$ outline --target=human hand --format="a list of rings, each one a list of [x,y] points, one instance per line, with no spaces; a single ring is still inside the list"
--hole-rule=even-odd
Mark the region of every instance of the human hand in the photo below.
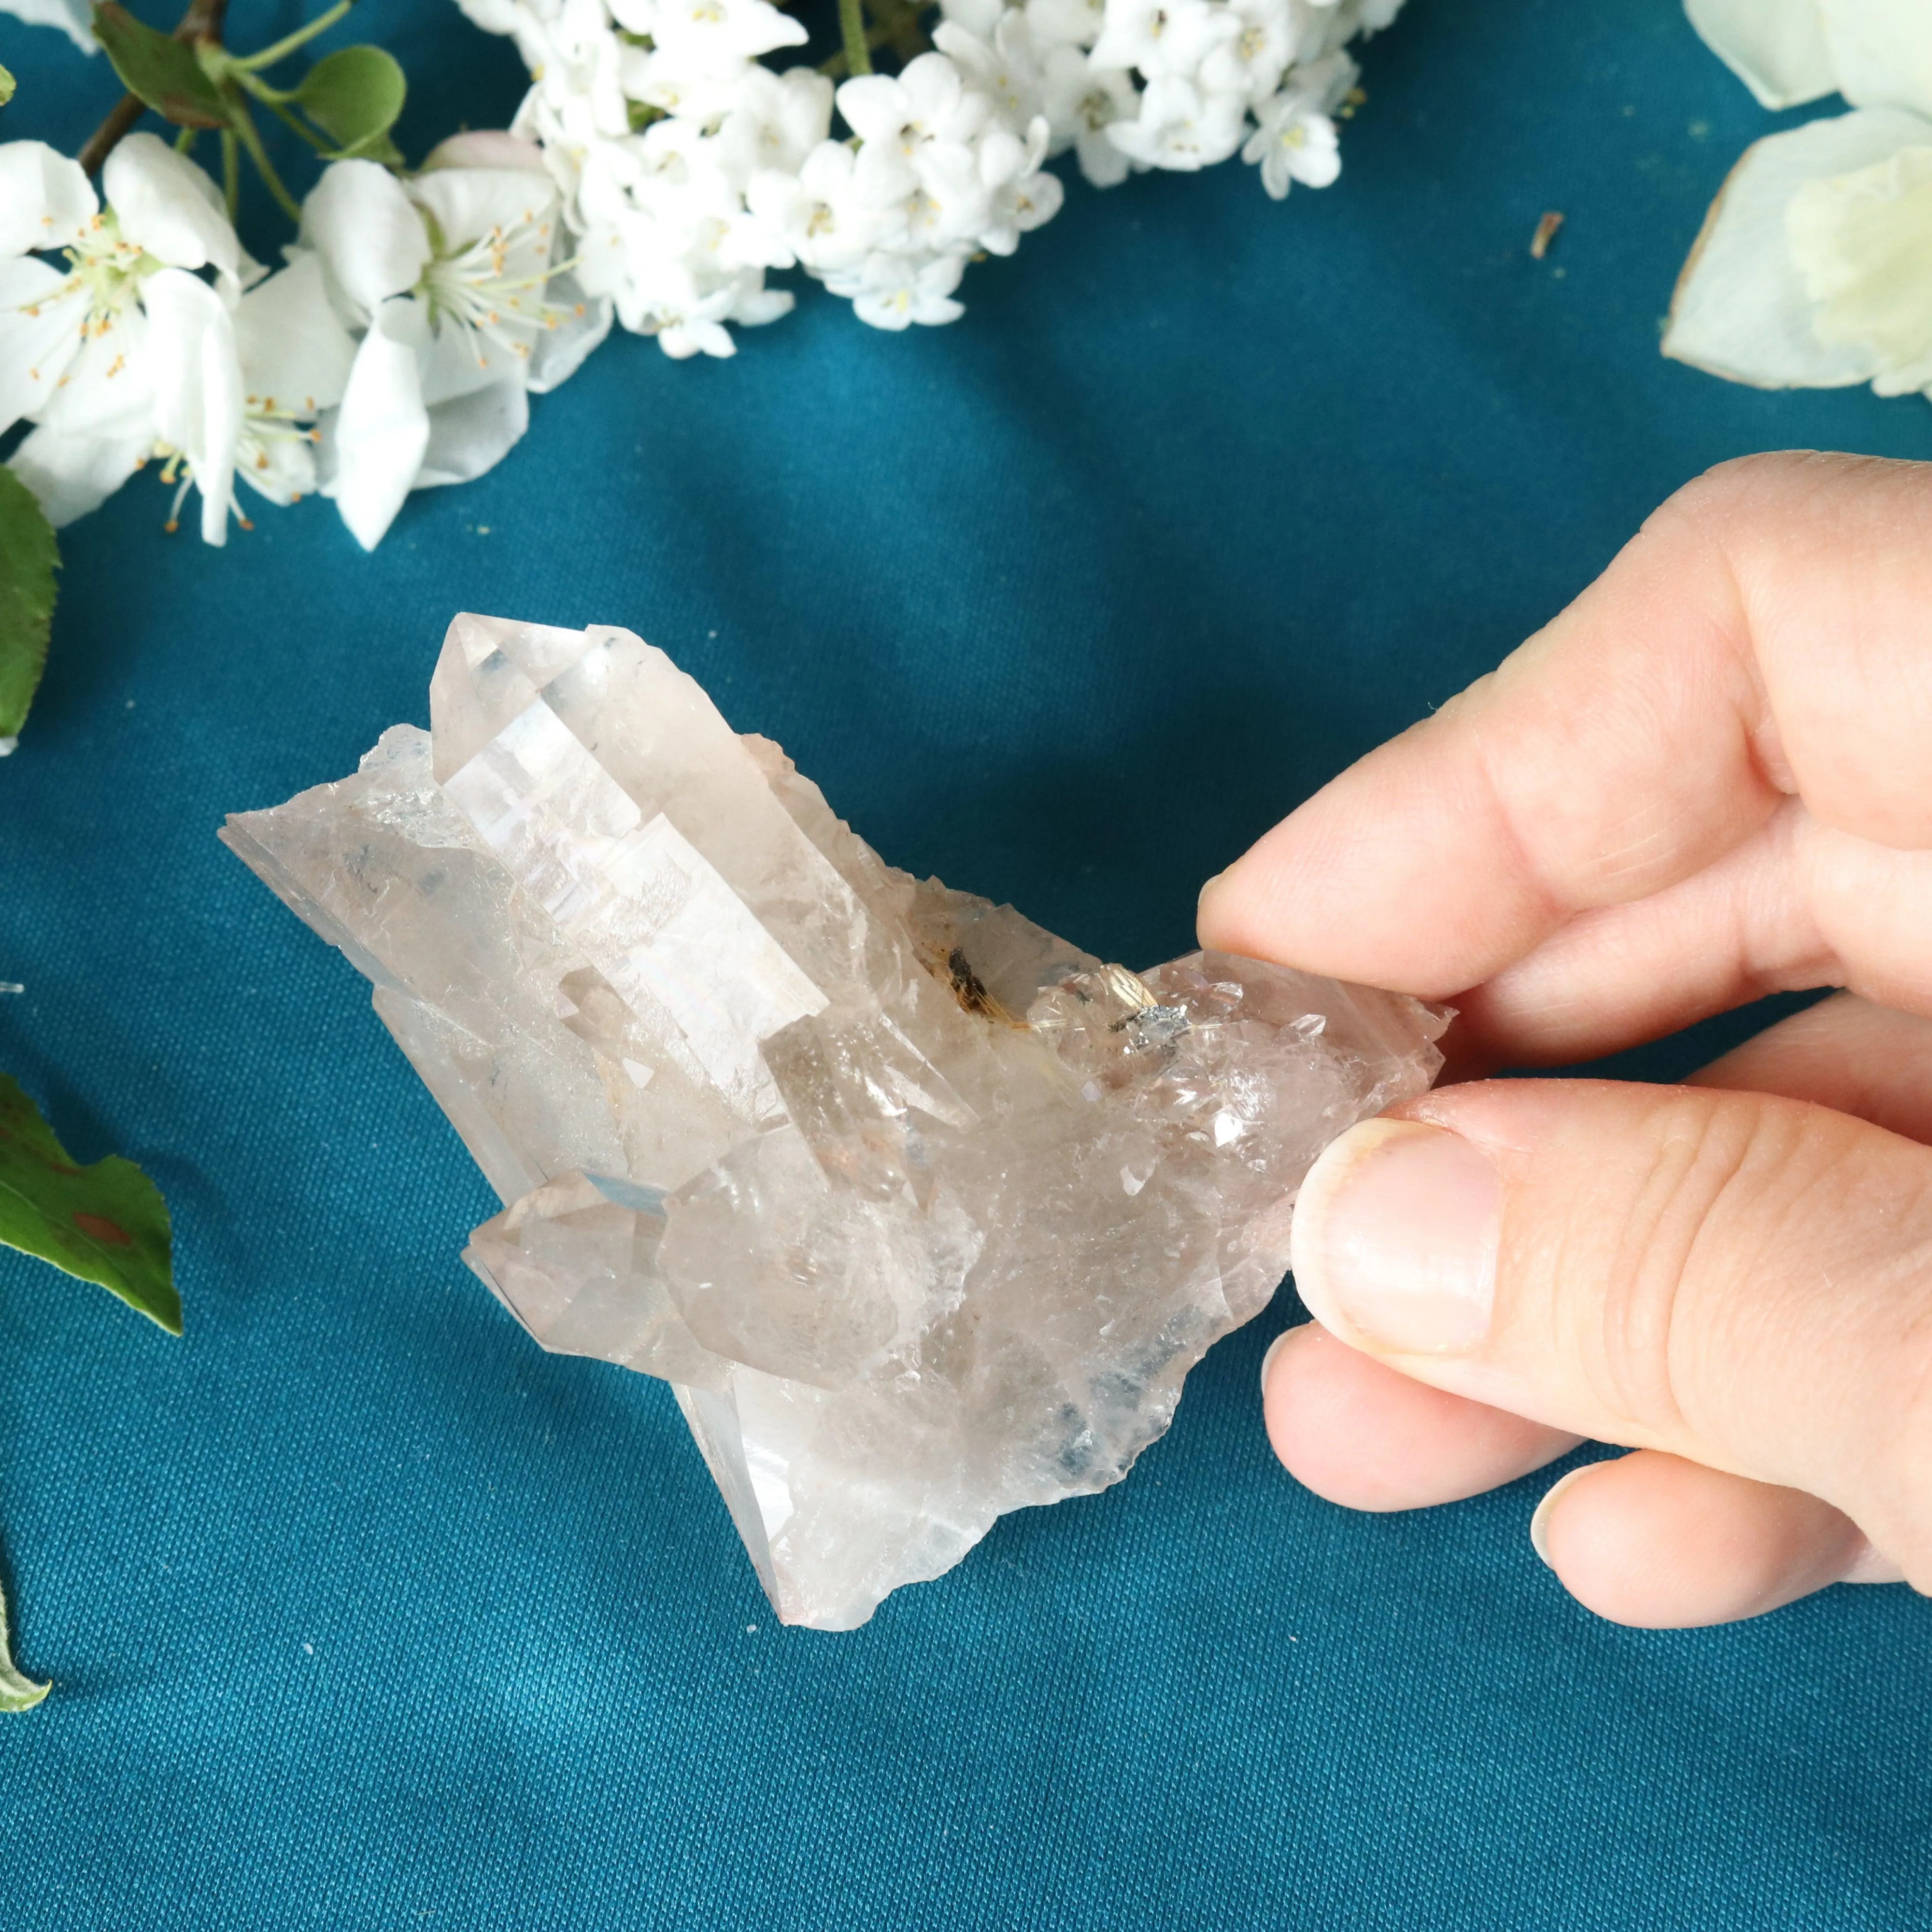
[[[1539,1552],[1586,1606],[1630,1624],[1685,1626],[1753,1616],[1836,1581],[1932,1581],[1932,466],[1796,454],[1726,465],[1674,496],[1579,600],[1487,677],[1334,780],[1204,890],[1202,944],[1452,1002],[1450,1085],[1342,1136],[1310,1173],[1295,1212],[1294,1271],[1315,1322],[1282,1336],[1264,1367],[1264,1412],[1276,1452],[1301,1481],[1336,1502],[1378,1510],[1439,1504],[1515,1479],[1592,1437],[1636,1452],[1570,1474],[1544,1498],[1530,1530]],[[1828,985],[1848,989],[1759,1036],[1680,1087],[1479,1078],[1494,1067],[1562,1064],[1614,1052],[1771,992]]]

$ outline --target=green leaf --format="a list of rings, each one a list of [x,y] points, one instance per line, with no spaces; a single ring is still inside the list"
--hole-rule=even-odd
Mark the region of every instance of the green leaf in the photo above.
[[[50,1684],[35,1684],[18,1672],[13,1664],[10,1648],[4,1596],[0,1593],[0,1712],[20,1712],[32,1708],[45,1699],[52,1687]]]
[[[376,46],[359,45],[335,50],[314,64],[296,92],[302,109],[338,144],[332,158],[365,158],[386,162],[401,158],[387,136],[404,106],[407,86],[402,69],[391,54]]]
[[[111,1156],[86,1168],[74,1166],[31,1100],[11,1078],[0,1073],[0,1243],[36,1256],[82,1280],[99,1284],[174,1335],[182,1333],[182,1306],[172,1276],[170,1223],[165,1202],[152,1181],[132,1162]]]
[[[56,573],[59,561],[56,538],[38,501],[14,471],[0,465],[0,738],[10,750],[23,724],[44,668],[56,593]]]
[[[125,88],[170,122],[186,128],[220,128],[230,124],[229,108],[220,90],[203,68],[194,45],[145,25],[116,0],[98,0],[93,13],[94,32]]]
[[[16,86],[14,76],[3,66],[0,66],[0,106],[4,106],[14,97]]]

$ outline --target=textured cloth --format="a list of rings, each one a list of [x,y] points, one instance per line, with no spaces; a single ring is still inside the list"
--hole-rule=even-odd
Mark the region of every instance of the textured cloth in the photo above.
[[[972,268],[960,325],[882,337],[819,291],[728,362],[678,364],[622,336],[534,412],[526,442],[483,482],[415,497],[375,557],[362,556],[326,502],[260,512],[223,554],[162,532],[167,494],[146,476],[70,532],[52,668],[20,751],[0,771],[0,1052],[79,1156],[139,1158],[173,1208],[188,1334],[172,1342],[93,1288],[0,1257],[0,1534],[22,1666],[58,1684],[38,1712],[0,1721],[0,1916],[12,1932],[850,1928],[1884,1928],[1925,1922],[1932,1684],[1927,1606],[1903,1589],[1835,1589],[1754,1624],[1667,1635],[1613,1629],[1566,1599],[1525,1535],[1543,1478],[1441,1511],[1375,1519],[1314,1500],[1274,1464],[1259,1425],[1256,1367],[1292,1298],[1209,1356],[1167,1438],[1106,1495],[1007,1519],[947,1578],[898,1594],[856,1635],[778,1629],[665,1388],[609,1366],[542,1354],[459,1264],[491,1197],[368,1008],[365,987],[214,842],[220,818],[342,774],[391,721],[426,722],[428,671],[454,610],[634,627],[700,678],[736,725],[776,736],[888,860],[1002,898],[1105,956],[1145,964],[1186,948],[1197,884],[1329,775],[1480,673],[1580,589],[1672,488],[1725,457],[1802,442],[1932,455],[1932,418],[1918,403],[1748,392],[1662,362],[1657,325],[1708,199],[1746,141],[1775,127],[1663,0],[1418,0],[1371,48],[1339,184],[1274,206],[1240,166],[1085,190],[1012,260]],[[509,113],[521,86],[516,59],[440,0],[366,0],[345,30],[395,46],[412,76],[405,148]],[[52,33],[0,22],[0,57],[22,82],[0,132],[77,144],[112,96],[111,77]],[[258,46],[298,15],[238,0],[232,38]],[[1526,250],[1544,208],[1569,218],[1546,261]]]

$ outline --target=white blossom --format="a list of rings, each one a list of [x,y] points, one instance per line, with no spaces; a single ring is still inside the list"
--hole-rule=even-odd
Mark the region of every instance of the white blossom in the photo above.
[[[981,36],[955,20],[944,20],[932,34],[935,47],[952,60],[968,84],[990,100],[998,115],[1009,128],[1025,128],[1041,110],[1042,100],[1042,50],[1036,44],[1024,11],[1018,8],[1004,8],[990,37]]]
[[[926,257],[880,252],[870,256],[854,271],[826,278],[832,292],[851,298],[860,319],[878,328],[900,331],[912,323],[933,325],[956,320],[964,308],[951,297],[963,274],[964,260],[956,254]]]
[[[1137,166],[1194,169],[1231,157],[1253,134],[1270,191],[1332,172],[1331,116],[1354,77],[1341,45],[1393,16],[1399,0],[941,0],[934,47],[895,72],[857,75],[833,91],[808,66],[775,72],[759,58],[802,40],[802,27],[764,0],[461,0],[478,23],[514,36],[532,70],[532,85],[512,130],[538,143],[561,194],[584,290],[609,299],[625,327],[656,335],[668,354],[729,353],[731,328],[784,313],[790,296],[764,285],[765,274],[797,268],[852,297],[860,318],[884,327],[952,319],[962,311],[953,294],[970,259],[1006,251],[1058,210],[1064,194],[1044,160],[1072,149],[1088,181],[1110,187]],[[835,138],[834,110],[850,139]]]
[[[1344,44],[1391,19],[1401,0],[944,0],[931,52],[836,88],[808,64],[778,70],[766,58],[806,41],[804,25],[770,0],[459,0],[478,26],[514,38],[532,80],[512,128],[452,136],[412,176],[362,160],[331,164],[310,196],[285,266],[271,275],[246,256],[207,173],[152,134],[129,136],[108,157],[98,196],[76,164],[38,142],[0,143],[0,433],[24,420],[30,431],[9,459],[58,524],[86,512],[151,459],[182,502],[196,491],[203,538],[219,544],[241,512],[238,482],[277,505],[326,494],[365,548],[379,542],[410,491],[482,475],[524,433],[530,397],[566,380],[617,319],[676,358],[731,356],[736,328],[775,321],[794,302],[766,274],[802,270],[886,331],[952,322],[968,261],[1012,252],[1064,200],[1048,158],[1072,151],[1089,182],[1112,187],[1136,168],[1199,169],[1244,148],[1271,195],[1335,178],[1334,115],[1355,77]],[[1927,181],[1896,139],[1864,157],[1887,170],[1820,180],[1794,213],[1778,294],[1816,349],[1882,386],[1915,383],[1932,368],[1932,331],[1918,328]],[[1820,44],[1848,92],[1880,71],[1827,22]],[[1764,0],[1783,17],[1822,5],[1847,19],[1896,0]],[[1768,41],[1730,0],[1691,0],[1705,15],[1722,15],[1761,52]],[[69,0],[0,0],[23,18],[68,19]],[[1915,86],[1932,34],[1882,86]]]
[[[783,46],[802,45],[808,37],[804,24],[762,0],[613,0],[613,11],[634,40],[620,50],[616,71],[628,99],[708,124],[728,112],[760,56]]]
[[[735,302],[735,292],[728,286],[681,304],[667,303],[658,320],[658,332],[660,346],[666,353],[679,360],[700,353],[723,358],[734,354],[736,345],[724,323],[731,315]]]
[[[1007,11],[1007,0],[938,0],[942,23],[957,26],[982,39],[990,40],[997,30],[1003,15]]]
[[[1932,391],[1932,125],[1928,125],[1926,143],[1900,148],[1888,159],[1853,172],[1807,182],[1792,197],[1785,216],[1787,243],[1816,309],[1812,326],[1820,344],[1869,354],[1874,369],[1871,386],[1882,396]]]
[[[967,261],[1013,250],[1064,199],[1046,157],[1072,149],[1090,182],[1111,186],[1135,166],[1196,169],[1246,148],[1271,195],[1333,179],[1338,163],[1331,113],[1354,75],[1340,43],[1393,12],[1391,0],[944,0],[933,52],[836,89],[809,67],[775,73],[762,58],[805,40],[803,26],[766,0],[463,0],[478,24],[514,37],[533,75],[513,132],[460,135],[406,181],[368,161],[333,164],[310,196],[290,265],[260,285],[206,173],[151,136],[132,136],[109,159],[104,209],[74,164],[33,142],[0,147],[0,422],[32,422],[14,463],[63,519],[92,506],[151,454],[181,490],[199,490],[203,536],[223,541],[240,478],[278,503],[321,488],[365,546],[379,542],[409,490],[482,474],[523,434],[529,393],[565,379],[616,316],[676,357],[732,353],[732,328],[776,319],[793,302],[765,274],[799,267],[852,301],[859,318],[884,329],[951,321]],[[853,138],[833,139],[834,109]]]
[[[760,65],[746,74],[731,110],[723,118],[716,136],[721,166],[726,178],[741,192],[760,172],[772,171],[797,176],[810,154],[830,135],[834,91],[831,80],[808,68],[795,68],[780,76]]]
[[[1663,345],[1665,354],[1726,378],[1763,387],[1870,386],[1882,396],[1932,392],[1932,8],[1890,0],[1686,0],[1694,25],[1767,106],[1781,106],[1840,90],[1856,111],[1815,121],[1754,143],[1726,179],[1678,281]]]
[[[1089,50],[1104,29],[1106,0],[1025,0],[1024,11],[1035,46],[1043,50],[1064,45]]]
[[[1106,0],[1104,28],[1093,50],[1096,62],[1104,66],[1136,68],[1152,82],[1164,78],[1189,78],[1198,74],[1203,61],[1218,46],[1238,32],[1238,19],[1228,8],[1202,0]]]
[[[870,254],[892,249],[904,242],[907,224],[904,208],[891,204],[883,206],[861,196],[854,180],[856,154],[845,142],[824,140],[808,154],[796,175],[776,169],[754,174],[747,188],[748,207],[775,243],[770,266],[786,268],[796,262],[824,276],[854,268]]]
[[[648,29],[661,58],[668,64],[704,74],[731,74],[742,71],[746,64],[782,46],[803,45],[809,36],[803,23],[764,0],[653,0]]]
[[[1767,107],[1776,109],[1798,105],[1840,90],[1840,76],[1834,39],[1850,44],[1849,65],[1856,69],[1868,63],[1859,58],[1873,38],[1894,40],[1904,15],[1886,22],[1886,8],[1859,0],[1838,0],[1828,10],[1820,0],[1686,0],[1686,10],[1694,28]],[[1855,74],[1845,92],[1856,105],[1893,104],[1862,98]],[[1872,26],[1893,27],[1893,34],[1874,36],[1868,30]]]
[[[1150,82],[1141,97],[1137,118],[1108,124],[1106,135],[1126,157],[1141,166],[1181,170],[1196,170],[1228,159],[1240,146],[1246,122],[1246,101],[1237,94],[1205,92],[1191,80],[1166,74]]]
[[[320,260],[313,253],[297,253],[288,266],[244,294],[234,313],[234,333],[243,382],[243,416],[235,452],[236,474],[270,502],[285,506],[313,492],[316,488],[315,422],[322,411],[340,402],[354,358],[356,344],[327,300]]]
[[[921,184],[914,159],[922,158],[946,176],[956,152],[967,149],[987,124],[992,106],[984,96],[968,89],[959,68],[947,56],[937,52],[915,58],[896,78],[875,74],[846,81],[836,92],[838,112],[860,137],[856,179],[860,192],[883,204],[909,196]]]
[[[148,320],[147,349],[152,372],[154,441],[168,448],[182,471],[181,491],[193,480],[201,496],[202,540],[218,545],[225,542],[230,514],[234,508],[233,476],[243,423],[244,385],[232,311],[208,284],[180,269],[163,269],[151,278],[142,293]]]
[[[217,424],[217,445],[226,447],[226,397],[238,384],[228,314],[260,269],[245,256],[223,211],[219,192],[204,172],[153,135],[130,135],[110,153],[102,172],[104,207],[76,164],[32,141],[0,146],[0,430],[25,418],[34,426],[10,460],[57,526],[94,508],[152,454],[187,458],[170,433],[199,419],[204,398]],[[226,531],[226,508],[204,518],[204,534],[218,543]],[[188,310],[220,318],[205,327],[182,322]],[[38,256],[58,248],[65,271]]]
[[[337,408],[323,416],[319,484],[364,548],[375,548],[411,490],[470,479],[494,466],[521,436],[528,421],[527,392],[562,380],[608,327],[609,310],[590,298],[572,302],[559,284],[558,194],[548,176],[532,166],[434,166],[404,183],[376,163],[352,160],[331,165],[304,203],[302,232],[343,322],[363,332]]]
[[[1096,187],[1112,187],[1125,179],[1131,168],[1126,154],[1108,137],[1106,129],[1117,122],[1131,121],[1138,112],[1139,96],[1129,70],[1100,67],[1078,46],[1064,44],[1048,52],[1043,65],[1043,106],[1058,148],[1073,146],[1084,176]]]
[[[982,143],[980,158],[980,172],[990,188],[988,209],[977,235],[980,245],[992,254],[1006,256],[1016,251],[1020,236],[1049,220],[1062,206],[1064,190],[1058,177],[1040,167],[1049,142],[1049,129],[1044,116],[1034,116],[1024,141],[1002,128]]]
[[[576,200],[581,229],[576,274],[586,291],[610,297],[626,328],[658,335],[666,352],[683,356],[697,346],[717,356],[732,352],[724,318],[746,322],[773,317],[790,306],[763,287],[763,269],[790,259],[770,224],[748,208],[741,182],[746,154],[764,142],[755,127],[730,142],[688,120],[674,116],[620,143],[602,142],[589,154]],[[778,138],[795,142],[798,132],[781,119]]]
[[[1240,93],[1252,103],[1262,103],[1274,94],[1297,51],[1298,40],[1294,13],[1288,0],[1232,0],[1226,10],[1236,22],[1236,31],[1220,40],[1204,57],[1199,71],[1202,86],[1214,92]]]
[[[1338,137],[1334,122],[1320,108],[1320,94],[1304,88],[1291,88],[1271,97],[1256,110],[1258,125],[1242,151],[1244,160],[1258,164],[1265,190],[1274,199],[1285,199],[1293,182],[1319,188],[1332,184],[1340,172]]]

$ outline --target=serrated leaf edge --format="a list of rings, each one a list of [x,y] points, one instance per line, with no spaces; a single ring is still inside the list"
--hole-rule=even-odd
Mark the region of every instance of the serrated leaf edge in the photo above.
[[[52,1688],[51,1682],[36,1683],[23,1675],[15,1667],[12,1658],[4,1592],[0,1591],[0,1712],[19,1712],[33,1708],[44,1700]]]

